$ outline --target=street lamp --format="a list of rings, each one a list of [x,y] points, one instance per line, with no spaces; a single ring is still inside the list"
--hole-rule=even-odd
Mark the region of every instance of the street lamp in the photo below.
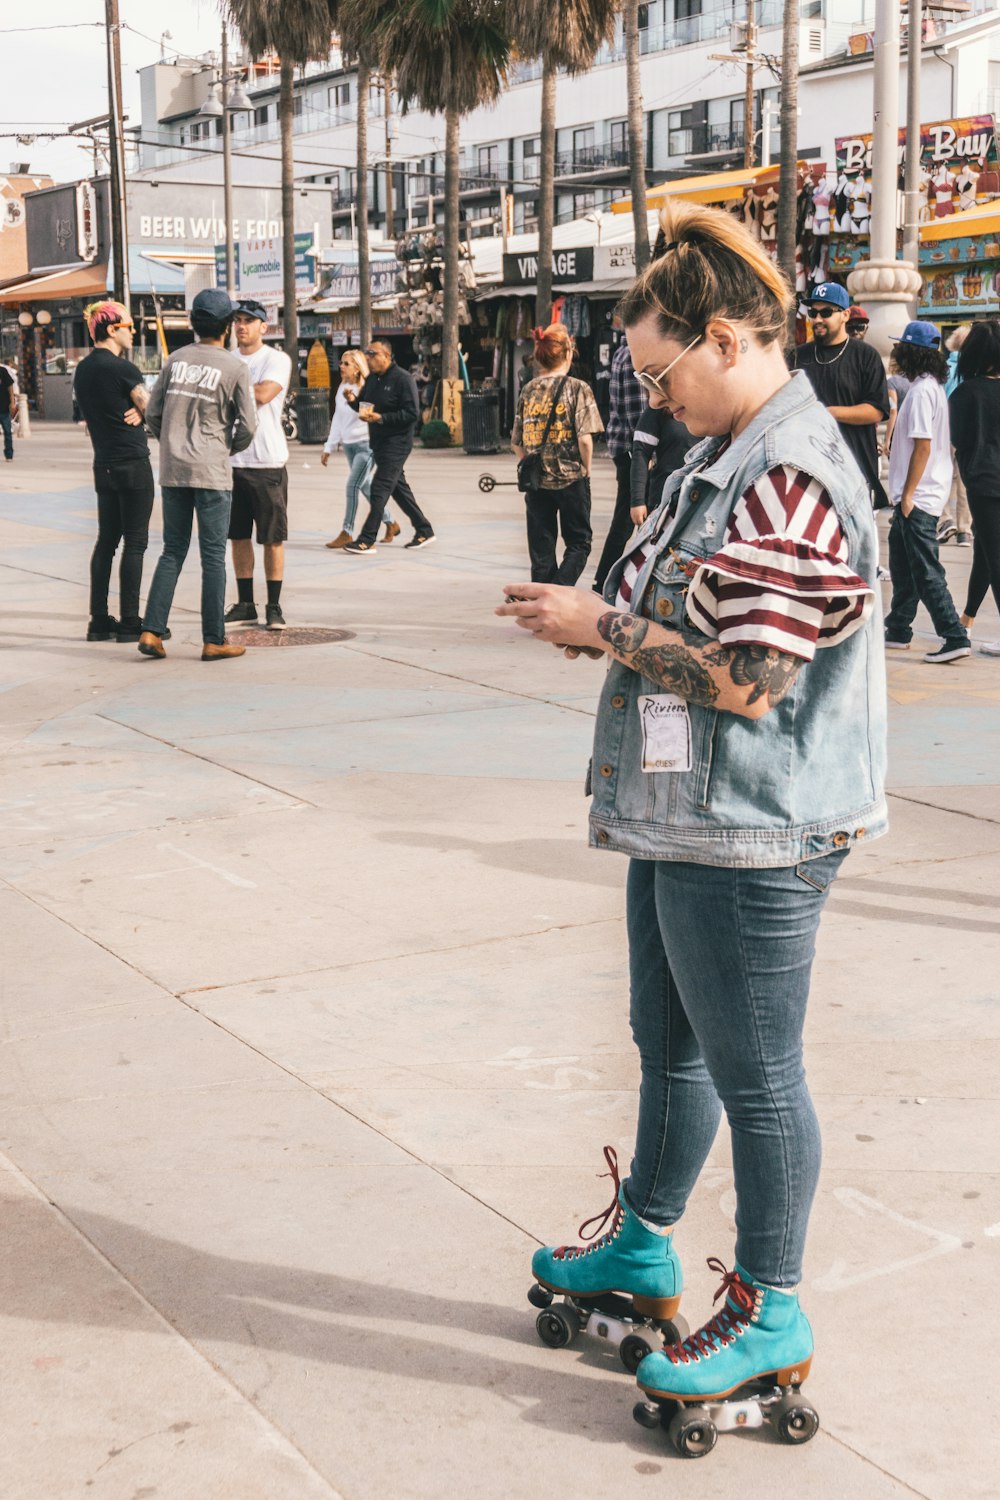
[[[225,227],[226,290],[231,296],[235,290],[235,251],[233,229],[231,114],[252,109],[252,102],[244,87],[240,70],[230,73],[228,55],[228,30],[224,24],[221,36],[221,69],[198,113],[202,119],[222,119],[224,213]],[[227,85],[231,85],[227,96],[225,92]]]

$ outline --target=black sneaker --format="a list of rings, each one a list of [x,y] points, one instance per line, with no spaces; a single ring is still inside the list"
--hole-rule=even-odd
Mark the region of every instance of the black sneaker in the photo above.
[[[972,537],[968,532],[958,531],[955,537],[955,544],[959,547],[972,547]]]
[[[225,613],[224,619],[226,624],[254,624],[258,622],[258,615],[255,603],[238,602],[230,606]]]
[[[943,522],[937,529],[937,539],[940,545],[948,542],[957,535],[957,528],[953,523],[947,522]]]
[[[923,662],[943,664],[971,656],[971,643],[966,639],[963,640],[946,641],[935,650],[924,654]]]
[[[137,643],[143,631],[141,620],[136,619],[131,621],[123,620],[119,622],[116,634],[117,643]]]
[[[107,616],[102,618],[91,618],[85,639],[89,642],[105,642],[116,638],[119,626],[115,617]]]
[[[405,546],[406,550],[423,547],[432,543],[437,539],[434,533],[429,534],[416,534]]]
[[[286,629],[286,623],[280,605],[280,604],[266,604],[266,628],[270,630],[282,630]]]
[[[341,550],[344,554],[357,555],[374,555],[377,550],[376,544],[369,544],[359,540],[345,545]]]

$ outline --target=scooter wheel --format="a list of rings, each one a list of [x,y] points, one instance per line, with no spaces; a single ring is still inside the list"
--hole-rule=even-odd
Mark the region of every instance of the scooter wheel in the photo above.
[[[479,477],[478,486],[481,492],[486,493],[490,493],[495,487],[496,482],[493,476],[488,474],[484,474]]]

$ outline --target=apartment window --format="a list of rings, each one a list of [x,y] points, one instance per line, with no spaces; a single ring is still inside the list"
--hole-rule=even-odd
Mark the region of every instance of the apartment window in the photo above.
[[[675,19],[683,19],[700,16],[703,9],[702,0],[675,0]]]
[[[301,93],[297,93],[293,95],[292,106],[292,111],[293,117],[299,117],[303,114],[304,102],[303,97]]]
[[[596,205],[596,196],[594,192],[573,194],[573,218],[578,218],[595,209]]]
[[[689,109],[668,112],[668,156],[675,157],[690,154],[693,148],[694,111]]]
[[[478,148],[478,175],[481,181],[479,185],[498,180],[500,175],[500,161],[498,144]]]
[[[253,112],[254,126],[262,126],[267,124],[271,117],[271,105],[264,105],[255,108]]]
[[[539,199],[525,199],[522,204],[522,226],[523,232],[530,232],[538,229],[538,215]]]
[[[336,111],[348,106],[350,102],[350,82],[343,82],[328,88],[328,106],[330,110]]]
[[[627,163],[628,155],[627,122],[623,120],[611,123],[609,131],[609,142],[612,165],[622,165]]]
[[[592,164],[594,153],[595,140],[593,127],[573,130],[573,152],[574,166],[586,166]]]
[[[523,171],[525,180],[529,181],[536,180],[540,174],[540,137],[533,137],[525,140],[523,150]]]

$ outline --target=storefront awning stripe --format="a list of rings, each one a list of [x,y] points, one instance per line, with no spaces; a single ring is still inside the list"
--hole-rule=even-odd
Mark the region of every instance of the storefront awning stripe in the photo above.
[[[669,197],[680,197],[694,202],[715,203],[739,200],[743,196],[744,190],[765,173],[777,173],[777,167],[772,165],[706,174],[699,176],[665,182],[647,190],[647,208],[660,207]],[[613,214],[632,213],[631,197],[615,201],[610,207]]]
[[[0,289],[0,306],[25,301],[44,301],[86,296],[99,296],[107,291],[107,268],[101,265],[28,278]]]
[[[920,227],[920,242],[934,242],[961,237],[988,234],[1000,234],[1000,199],[979,204],[972,208],[949,215]]]

